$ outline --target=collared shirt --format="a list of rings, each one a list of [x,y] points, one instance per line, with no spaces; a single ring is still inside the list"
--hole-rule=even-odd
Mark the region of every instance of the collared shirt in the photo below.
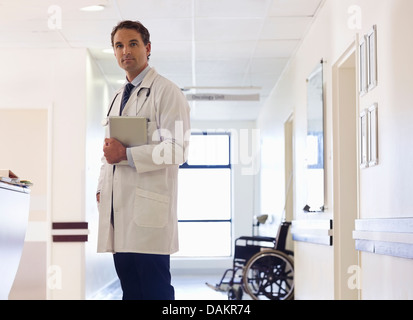
[[[144,78],[151,68],[149,65],[129,83],[132,83],[135,87],[132,92],[140,85]]]
[[[131,92],[131,96],[134,92],[139,86],[143,80],[144,78],[151,68],[149,65],[139,74],[139,75],[134,78],[131,82],[134,86],[133,90]],[[127,148],[126,151],[128,163],[131,167],[135,168],[135,166],[133,160],[133,159],[130,148]]]

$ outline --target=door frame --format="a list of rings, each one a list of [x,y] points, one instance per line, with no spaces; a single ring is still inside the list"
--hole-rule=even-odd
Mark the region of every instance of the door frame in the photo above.
[[[294,117],[293,112],[287,119],[284,124],[284,144],[285,152],[284,156],[285,184],[285,198],[284,215],[285,220],[290,222],[294,220],[294,179]],[[292,239],[291,233],[291,229],[290,227],[286,246],[288,250],[293,250],[294,246]]]
[[[358,217],[359,192],[358,187],[359,168],[358,163],[358,121],[359,99],[358,91],[357,42],[355,41],[346,50],[333,66],[333,106],[332,110],[333,124],[332,130],[333,140],[333,201],[334,205],[333,220],[334,244],[334,298],[338,300],[356,300],[360,298],[359,288],[354,289],[349,283],[351,275],[349,271],[359,266],[359,255],[355,248],[355,244],[352,235],[354,228],[355,221]]]

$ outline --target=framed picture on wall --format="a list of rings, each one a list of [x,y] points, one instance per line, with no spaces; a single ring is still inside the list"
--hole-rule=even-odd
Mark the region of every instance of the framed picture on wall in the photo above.
[[[368,72],[367,71],[368,91],[369,91],[376,87],[378,82],[377,75],[377,68],[378,70],[377,63],[377,28],[375,24],[372,29],[368,33],[365,38],[367,50],[367,60],[368,64],[367,68]]]
[[[360,141],[359,140],[360,167],[363,168],[367,168],[369,165],[369,157],[368,136],[368,110],[364,110],[360,113],[359,124],[359,135]]]
[[[369,107],[368,112],[368,128],[369,144],[368,142],[369,150],[369,167],[375,166],[378,165],[378,104],[376,103]]]
[[[359,48],[359,81],[360,85],[359,92],[360,90],[360,95],[363,95],[367,93],[368,89],[368,64],[367,45],[366,36],[364,36],[360,39]]]

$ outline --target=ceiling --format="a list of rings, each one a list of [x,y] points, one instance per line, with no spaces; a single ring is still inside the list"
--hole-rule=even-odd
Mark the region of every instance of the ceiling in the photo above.
[[[29,48],[88,48],[113,89],[120,86],[119,82],[125,79],[123,71],[118,66],[112,52],[106,53],[102,49],[111,49],[110,34],[113,27],[120,21],[126,19],[141,21],[151,33],[152,51],[150,63],[158,72],[173,81],[184,90],[185,94],[220,94],[215,101],[190,101],[192,119],[201,120],[255,120],[260,109],[305,35],[324,0],[55,0],[0,0],[0,48],[20,47]],[[234,96],[257,95],[260,97],[254,101],[220,101],[223,95]],[[96,12],[86,12],[79,10],[85,6],[103,4],[106,9]],[[61,20],[55,20],[61,10]]]

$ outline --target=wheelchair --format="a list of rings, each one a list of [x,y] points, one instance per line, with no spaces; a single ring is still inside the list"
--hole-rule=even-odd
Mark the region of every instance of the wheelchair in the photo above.
[[[240,237],[235,240],[235,248],[232,268],[225,271],[219,283],[214,286],[207,283],[205,284],[216,291],[227,292],[228,300],[241,300],[243,296],[244,291],[254,300],[289,300],[293,299],[294,291],[294,271],[293,252],[286,249],[286,239],[291,222],[284,221],[279,224],[276,238],[259,236],[244,236]]]

